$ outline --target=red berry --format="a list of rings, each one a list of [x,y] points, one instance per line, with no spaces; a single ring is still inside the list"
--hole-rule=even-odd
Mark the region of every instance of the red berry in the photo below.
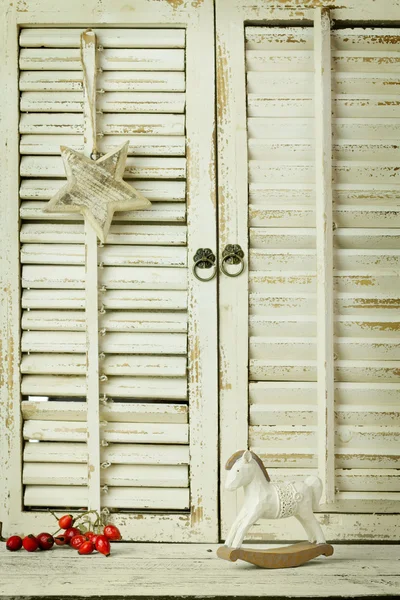
[[[74,536],[81,535],[81,531],[77,528],[73,527],[71,527],[67,529],[64,534],[66,538],[68,545]]]
[[[33,552],[37,550],[39,546],[38,539],[37,541],[36,537],[31,534],[24,538],[22,544],[25,550],[29,552]]]
[[[104,554],[105,556],[109,556],[110,554],[111,548],[110,543],[108,539],[105,535],[98,535],[95,543],[95,547],[98,552]]]
[[[121,540],[122,536],[119,530],[116,526],[109,524],[104,527],[104,535],[111,541]]]
[[[54,539],[51,534],[47,533],[42,533],[37,536],[36,536],[39,546],[40,550],[48,550],[52,548],[54,544]]]
[[[79,549],[82,545],[82,544],[86,542],[87,540],[85,536],[81,534],[74,536],[70,541],[70,546],[74,548],[75,549]]]
[[[58,520],[58,524],[61,530],[62,529],[66,529],[64,530],[71,528],[74,522],[73,516],[71,515],[64,515]]]
[[[84,534],[87,540],[92,541],[92,542],[94,545],[98,534],[93,533],[95,532],[90,532],[90,531]]]
[[[6,548],[10,551],[17,551],[21,549],[22,545],[22,539],[20,536],[14,535],[16,536],[12,536],[7,540],[6,544]]]
[[[93,543],[90,541],[86,541],[79,547],[78,552],[81,555],[85,555],[90,554],[94,551],[95,547]]]
[[[67,542],[67,538],[63,535],[58,535],[60,536],[56,536],[54,539],[56,545],[61,546],[65,545],[69,542]]]

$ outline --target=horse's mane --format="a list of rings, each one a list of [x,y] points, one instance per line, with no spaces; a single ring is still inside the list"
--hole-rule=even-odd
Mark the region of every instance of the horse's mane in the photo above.
[[[225,466],[225,470],[231,470],[234,465],[237,461],[239,459],[243,456],[245,450],[241,450],[234,453],[228,460]],[[270,482],[270,478],[268,473],[260,457],[256,454],[254,452],[250,451],[254,460],[256,461],[267,481]]]

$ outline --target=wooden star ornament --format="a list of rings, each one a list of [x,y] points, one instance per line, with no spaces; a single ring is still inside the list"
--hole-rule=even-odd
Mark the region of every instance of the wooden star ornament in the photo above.
[[[49,202],[44,210],[50,212],[81,213],[90,223],[101,241],[105,242],[115,211],[128,211],[148,208],[152,204],[141,193],[123,180],[129,142],[127,142],[118,149],[103,156],[95,161],[67,147],[60,147],[68,182]]]

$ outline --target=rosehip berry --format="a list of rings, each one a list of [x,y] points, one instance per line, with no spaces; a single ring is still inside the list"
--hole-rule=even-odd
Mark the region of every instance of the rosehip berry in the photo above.
[[[37,541],[36,537],[31,534],[24,538],[22,544],[25,550],[29,552],[33,552],[37,550],[39,546],[38,539]]]
[[[48,533],[42,533],[36,536],[37,542],[38,540],[39,548],[42,550],[49,550],[53,547],[54,543],[54,539],[52,535]]]
[[[98,552],[104,554],[105,556],[109,556],[111,551],[111,548],[110,543],[108,539],[105,535],[98,535],[95,543],[95,547]]]
[[[60,536],[56,536],[54,539],[56,545],[61,546],[66,545],[68,542],[66,537],[64,536],[66,535],[58,535]]]
[[[58,524],[61,530],[62,529],[66,529],[64,530],[71,528],[74,522],[73,516],[71,515],[64,515],[58,520]]]
[[[77,528],[73,527],[69,528],[64,532],[64,534],[65,535],[68,545],[74,536],[81,535],[82,532]]]
[[[104,535],[111,541],[121,540],[122,536],[119,530],[116,526],[109,524],[104,527]]]
[[[95,544],[98,534],[96,534],[93,532],[86,532],[88,533],[84,534],[87,540],[93,542],[91,543]]]
[[[12,536],[7,540],[6,544],[6,548],[10,551],[17,551],[21,549],[22,545],[22,539],[20,536],[14,535],[16,536]]]
[[[86,541],[79,547],[78,552],[81,555],[85,555],[90,554],[94,551],[95,547],[93,543],[90,541]]]
[[[84,543],[88,540],[86,538],[84,535],[80,534],[73,537],[70,541],[70,546],[74,548],[75,549],[79,549],[82,545]]]

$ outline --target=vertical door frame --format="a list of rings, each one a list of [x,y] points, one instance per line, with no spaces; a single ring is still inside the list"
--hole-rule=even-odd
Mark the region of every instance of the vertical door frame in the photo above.
[[[306,0],[287,7],[280,0],[215,0],[216,8],[217,139],[218,159],[219,255],[227,243],[241,245],[245,253],[246,270],[242,276],[231,279],[220,273],[219,290],[220,320],[219,325],[220,389],[221,538],[225,538],[240,505],[242,495],[224,490],[224,464],[232,453],[248,446],[248,278],[244,281],[248,267],[248,186],[245,33],[245,24],[264,25],[282,23],[293,26],[310,25],[316,17],[322,27],[328,8],[332,20],[358,22],[381,21],[383,13],[387,21],[396,20],[400,10],[400,0],[383,1],[365,0],[362,5],[356,0]],[[333,321],[329,318],[324,335],[320,336],[318,344],[324,347],[323,357],[332,362],[328,370],[321,361],[320,372],[324,374],[322,385],[329,395],[319,402],[318,414],[321,425],[318,444],[319,471],[323,478],[326,491],[325,503],[319,518],[329,539],[395,539],[399,534],[399,526],[395,527],[393,517],[389,514],[372,515],[352,513],[342,514],[329,512],[334,493],[333,402]],[[252,528],[249,539],[260,540],[301,539],[304,534],[297,522],[288,526],[286,521],[261,521]],[[320,315],[333,300],[330,289],[332,274],[330,261],[324,264],[319,286]],[[320,223],[326,216],[323,208],[330,204],[329,163],[321,174],[320,189],[325,185],[319,216]],[[322,116],[324,127],[316,144],[326,152],[330,137],[330,117],[327,108]],[[316,85],[322,87],[327,101],[326,73],[317,77]],[[322,39],[319,61],[326,60],[326,34]],[[329,242],[331,232],[319,241],[321,251]]]
[[[218,403],[217,318],[217,282],[200,283],[191,272],[193,257],[198,247],[216,248],[215,134],[214,1],[174,3],[151,0],[135,0],[134,7],[122,0],[107,0],[103,2],[74,0],[59,6],[55,13],[53,0],[27,0],[22,3],[1,5],[3,38],[1,49],[3,92],[0,105],[8,126],[1,137],[4,160],[0,183],[3,212],[1,243],[2,247],[1,338],[3,345],[1,360],[0,421],[1,438],[0,481],[0,520],[5,523],[5,532],[28,530],[47,530],[52,524],[52,518],[44,512],[22,511],[22,421],[20,407],[20,321],[19,202],[19,158],[18,143],[19,137],[18,44],[19,28],[33,26],[94,28],[107,27],[180,27],[186,29],[186,95],[188,260],[188,309],[190,313],[188,339],[188,365],[190,458],[190,512],[181,514],[115,513],[112,521],[123,529],[131,523],[134,539],[139,541],[188,542],[216,542],[218,537]]]

